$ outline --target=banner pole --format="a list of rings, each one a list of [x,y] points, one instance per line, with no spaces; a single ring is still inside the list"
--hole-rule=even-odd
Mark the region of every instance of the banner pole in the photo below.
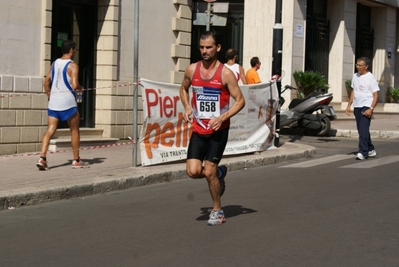
[[[139,0],[135,0],[134,5],[134,67],[133,84],[134,88],[133,111],[133,141],[134,139],[133,148],[133,158],[132,163],[133,167],[137,167],[137,161],[138,139],[138,127],[137,123],[138,119],[138,79],[139,81],[138,72],[138,61],[139,39]]]

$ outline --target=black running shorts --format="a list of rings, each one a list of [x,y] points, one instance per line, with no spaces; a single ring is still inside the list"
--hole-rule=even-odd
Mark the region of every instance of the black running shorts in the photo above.
[[[222,157],[228,140],[229,126],[223,129],[208,135],[203,135],[193,132],[190,139],[187,155],[187,159],[197,159],[202,161],[205,160],[218,164]]]

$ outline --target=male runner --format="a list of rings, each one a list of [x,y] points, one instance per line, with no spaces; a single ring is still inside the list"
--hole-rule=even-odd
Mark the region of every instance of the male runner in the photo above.
[[[221,49],[220,41],[216,32],[211,31],[207,31],[200,36],[199,45],[202,60],[189,66],[185,71],[184,77],[180,89],[180,97],[185,110],[183,117],[186,122],[192,122],[193,132],[191,136],[187,154],[186,170],[188,175],[192,178],[196,179],[201,178],[206,178],[213,202],[213,207],[208,221],[208,225],[220,225],[226,221],[221,205],[220,198],[224,192],[225,188],[225,184],[224,179],[227,172],[226,166],[218,166],[223,154],[228,138],[230,118],[240,111],[245,105],[245,101],[237,82],[235,75],[217,59],[217,54]],[[189,99],[189,89],[191,85],[193,89],[191,103]],[[234,104],[229,108],[229,100],[230,96],[235,100]]]
[[[46,156],[50,140],[57,129],[59,121],[67,121],[71,132],[71,143],[73,155],[72,168],[84,168],[89,167],[88,163],[82,162],[79,157],[80,135],[79,129],[80,117],[77,107],[75,91],[81,91],[82,87],[78,81],[79,66],[72,60],[75,53],[76,43],[70,40],[66,40],[61,44],[62,57],[54,61],[48,72],[43,85],[46,93],[49,99],[48,110],[48,127],[42,138],[41,155],[36,165],[41,170],[48,170],[48,165]]]

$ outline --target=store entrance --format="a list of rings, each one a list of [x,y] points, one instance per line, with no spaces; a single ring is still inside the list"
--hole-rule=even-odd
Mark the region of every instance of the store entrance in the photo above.
[[[96,37],[97,7],[97,0],[53,0],[51,52],[51,62],[63,55],[59,49],[63,40],[70,39],[76,42],[77,46],[75,56],[73,60],[79,65],[79,82],[85,89],[90,88],[94,88],[94,82],[95,80],[94,71]],[[94,127],[95,94],[94,90],[84,90],[82,103],[77,104],[81,118],[80,127]],[[66,128],[69,126],[65,123],[60,123],[59,128]]]

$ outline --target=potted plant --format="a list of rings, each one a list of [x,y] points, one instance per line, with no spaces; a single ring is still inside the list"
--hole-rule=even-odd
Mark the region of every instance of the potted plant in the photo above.
[[[349,100],[351,93],[353,89],[351,86],[352,81],[351,80],[347,80],[345,81],[345,85],[347,92],[348,100]]]
[[[310,93],[315,92],[327,92],[329,87],[325,78],[325,76],[320,73],[312,71],[295,71],[293,74],[298,90],[299,94],[300,92],[300,97],[305,97],[309,95]]]
[[[393,103],[398,103],[399,97],[399,88],[389,87],[388,90],[388,95],[392,100]]]

